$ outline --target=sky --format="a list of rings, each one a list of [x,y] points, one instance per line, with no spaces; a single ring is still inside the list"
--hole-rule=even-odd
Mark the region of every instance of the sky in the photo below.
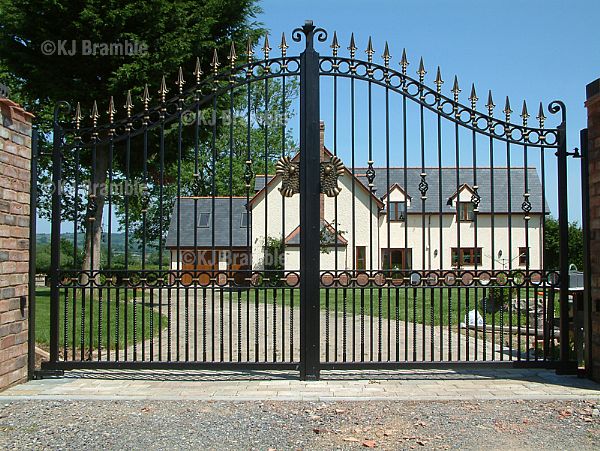
[[[426,84],[433,87],[436,69],[440,65],[444,81],[443,90],[449,96],[454,74],[458,77],[462,89],[461,102],[467,104],[471,84],[475,83],[479,99],[478,109],[484,112],[488,89],[493,91],[497,117],[501,117],[505,97],[510,96],[514,122],[520,122],[521,103],[526,100],[531,114],[530,125],[537,124],[536,116],[540,100],[546,107],[552,100],[561,99],[567,106],[568,148],[579,147],[579,131],[586,126],[585,85],[600,77],[600,47],[596,33],[600,4],[597,0],[520,0],[485,1],[465,0],[379,1],[337,0],[262,0],[263,11],[257,18],[271,33],[272,56],[278,54],[277,44],[282,32],[286,33],[290,55],[297,55],[304,45],[291,41],[290,32],[309,19],[329,32],[328,42],[315,45],[322,55],[330,54],[330,42],[335,30],[341,46],[340,54],[345,56],[351,32],[355,34],[358,58],[366,59],[365,50],[368,38],[372,36],[376,62],[380,61],[385,42],[389,42],[392,67],[397,68],[404,47],[410,60],[409,74],[416,78],[419,58],[423,58],[427,72]],[[386,165],[384,89],[375,89],[373,95],[373,154],[376,166]],[[337,149],[342,159],[348,160],[350,150],[348,82],[340,81],[338,94]],[[357,85],[356,140],[357,166],[366,166],[368,142],[366,88],[365,83]],[[401,95],[390,95],[390,166],[402,166],[400,126]],[[569,159],[569,219],[581,221],[580,160]],[[326,124],[326,146],[333,148],[332,82],[327,76],[321,80],[321,115]],[[409,128],[409,165],[420,165],[418,108],[413,104],[407,111]],[[437,138],[433,116],[425,114],[425,165],[437,165],[434,147]],[[555,159],[551,152],[546,152],[547,198],[552,214],[556,217]],[[445,124],[442,133],[444,166],[455,166],[451,124]],[[461,165],[472,165],[471,137],[465,130],[461,136]],[[477,138],[478,166],[490,164],[485,139]],[[530,150],[528,164],[540,168],[541,154]],[[50,229],[48,221],[39,219],[37,231],[47,233]],[[514,149],[513,165],[523,165],[523,155]],[[547,127],[558,125],[558,117],[548,117]],[[496,166],[503,166],[502,153],[497,148]]]
[[[600,2],[593,0],[526,0],[478,1],[472,0],[381,0],[377,1],[337,0],[266,0],[261,3],[264,11],[258,18],[277,39],[284,31],[290,43],[289,33],[308,19],[329,32],[329,42],[315,45],[321,54],[330,54],[330,41],[335,30],[341,46],[340,53],[346,55],[350,34],[354,33],[358,48],[357,57],[366,58],[364,51],[370,36],[376,51],[374,59],[380,61],[385,42],[389,42],[392,66],[397,68],[404,47],[411,63],[408,70],[416,79],[419,58],[423,58],[427,72],[426,83],[432,86],[438,64],[445,81],[443,91],[449,95],[453,77],[457,74],[462,91],[461,100],[467,105],[471,84],[475,83],[479,101],[479,110],[484,111],[488,90],[492,89],[497,116],[502,117],[505,96],[510,96],[514,121],[519,123],[522,101],[527,100],[531,125],[537,125],[536,117],[540,100],[545,106],[554,99],[562,100],[567,106],[568,148],[579,147],[579,131],[586,126],[585,86],[600,76],[600,41],[594,37],[600,10]],[[569,159],[569,216],[571,220],[581,220],[580,160]],[[331,119],[331,87],[322,80],[321,116],[326,120],[326,145],[332,146]],[[339,101],[338,150],[343,155],[347,142],[349,121],[343,99]],[[547,193],[552,213],[556,216],[556,192],[552,178],[555,160],[548,151],[546,162],[548,172]],[[383,156],[385,143],[376,137],[374,141],[375,165],[385,163]],[[382,95],[373,96],[373,109],[381,118],[385,107]],[[392,105],[391,120],[399,115],[399,95],[390,97]],[[452,165],[451,149],[444,147],[443,164]],[[357,141],[366,145],[366,129],[359,126]],[[558,118],[548,117],[547,127],[558,125]],[[374,134],[381,138],[385,132],[383,127],[375,127]],[[359,107],[356,122],[362,125],[360,113],[365,111]],[[403,161],[395,158],[392,148],[392,166]],[[425,132],[429,138],[436,131],[430,128]],[[419,151],[417,140],[410,149]],[[461,159],[461,164],[471,164],[471,160]],[[480,156],[478,165],[487,163]],[[529,164],[540,165],[530,158]],[[452,137],[443,132],[446,141]],[[427,157],[426,162],[438,164]],[[409,160],[408,164],[421,162]],[[293,46],[287,53],[293,54]],[[517,159],[513,164],[523,163]],[[411,118],[417,115],[409,112]]]

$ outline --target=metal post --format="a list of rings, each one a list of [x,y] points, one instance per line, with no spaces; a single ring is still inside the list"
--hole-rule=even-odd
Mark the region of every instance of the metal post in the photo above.
[[[54,363],[59,360],[59,290],[58,286],[59,282],[60,252],[60,235],[61,179],[61,166],[62,154],[61,150],[62,134],[62,130],[58,122],[58,115],[60,108],[60,104],[55,108],[54,117],[53,145],[52,158],[52,184],[53,188],[52,199],[51,240],[51,259],[50,278],[51,282],[50,299],[50,362]]]
[[[584,263],[583,261],[584,283],[583,303],[584,309],[584,353],[585,369],[587,373],[592,369],[592,355],[591,351],[592,341],[591,277],[590,232],[590,209],[589,175],[588,142],[588,129],[583,129],[580,133],[581,161],[582,204],[582,216]]]
[[[28,298],[28,380],[34,379],[35,363],[35,324],[36,268],[36,225],[37,203],[37,169],[38,147],[38,131],[33,128],[31,143],[30,190],[30,207],[29,212],[30,216],[29,225],[29,275]]]
[[[560,364],[559,371],[563,372],[567,371],[569,356],[569,339],[570,335],[569,324],[569,307],[568,303],[569,289],[568,223],[567,174],[566,126],[564,104],[562,110],[563,116],[561,124],[557,127],[558,133],[558,149],[557,153],[558,163],[558,200],[559,222],[559,231],[560,239],[559,252],[560,294],[559,298],[560,308]]]
[[[319,41],[324,33],[316,28],[311,21],[307,21],[302,28],[294,31],[293,38],[298,42],[301,32],[305,35],[306,47],[300,58],[300,267],[301,271],[300,286],[300,300],[301,304],[300,319],[300,376],[302,380],[319,380],[320,342],[320,173],[320,118],[319,85],[319,54],[314,50],[313,40],[315,32],[320,33]]]

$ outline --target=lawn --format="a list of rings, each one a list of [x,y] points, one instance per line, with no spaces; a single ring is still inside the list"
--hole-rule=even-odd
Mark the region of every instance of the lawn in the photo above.
[[[142,329],[147,340],[150,335],[150,318],[153,314],[153,327],[155,337],[159,330],[159,314],[151,309],[140,305],[140,291],[137,292],[138,299],[134,315],[134,308],[132,298],[133,290],[128,290],[127,296],[129,300],[125,301],[125,290],[119,290],[119,299],[117,303],[117,294],[115,289],[110,289],[110,305],[108,301],[107,290],[103,290],[103,298],[101,304],[98,300],[98,294],[96,290],[94,302],[90,303],[88,289],[84,298],[81,290],[77,290],[75,305],[73,301],[73,290],[68,290],[67,315],[67,348],[72,349],[74,343],[76,349],[81,349],[81,340],[84,339],[84,349],[89,349],[90,341],[90,304],[92,304],[92,349],[98,349],[98,335],[100,304],[102,311],[101,323],[102,339],[102,347],[106,349],[107,343],[106,330],[110,327],[110,346],[114,349],[117,333],[117,310],[119,314],[118,321],[119,337],[118,341],[120,350],[126,345],[132,345],[135,340],[139,342],[142,338]],[[36,342],[46,349],[50,342],[50,288],[36,288]],[[64,321],[65,303],[65,291],[61,289],[60,302],[59,341],[61,350],[63,349],[65,325]],[[75,339],[73,344],[73,310],[75,306]],[[83,299],[85,299],[85,314],[82,318]],[[163,314],[162,326],[166,326],[167,322]],[[110,318],[106,313],[110,307]],[[82,320],[84,332],[82,336]],[[149,301],[147,295],[145,303]]]
[[[356,288],[320,289],[320,305],[322,310],[328,309],[332,313],[342,314],[345,308],[346,313],[359,315],[362,311],[366,315],[405,321],[437,325],[450,323],[455,325],[465,321],[465,316],[468,311],[476,309],[483,315],[484,309],[482,298],[489,297],[488,288],[403,288],[382,288],[376,287],[360,289]],[[265,299],[270,303],[275,302],[289,306],[292,295],[290,288],[268,288],[266,289],[252,289],[242,294],[244,298],[249,295],[251,302],[257,299],[262,303]],[[503,312],[486,313],[485,318],[488,325],[500,325],[502,321],[506,327],[512,322],[513,327],[518,325],[518,313],[516,309],[506,305]],[[534,299],[543,300],[543,291],[531,289],[511,289],[511,297],[519,296],[524,300],[529,297],[532,307]],[[300,297],[299,289],[293,289],[294,306],[298,306]],[[522,310],[520,325],[524,328],[527,323],[526,314]],[[555,313],[558,317],[558,296],[555,298]],[[546,295],[546,302],[551,302],[549,290]],[[536,327],[531,322],[530,327]]]

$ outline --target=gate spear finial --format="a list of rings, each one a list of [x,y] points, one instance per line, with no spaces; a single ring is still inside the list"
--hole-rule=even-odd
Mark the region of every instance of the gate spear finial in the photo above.
[[[181,95],[183,91],[183,87],[185,84],[182,67],[180,65],[179,69],[178,76],[177,80],[175,84],[177,85],[179,90],[179,94]]]
[[[424,82],[424,78],[427,72],[424,67],[424,62],[422,56],[420,59],[419,68],[417,71],[417,72],[419,76],[419,82],[422,84]]]
[[[249,37],[247,41],[246,52],[247,60],[248,64],[252,63],[254,54],[252,41],[250,37]]]
[[[230,66],[232,70],[235,66],[235,62],[237,59],[237,55],[236,53],[234,41],[231,42],[230,51],[228,57],[227,57],[230,63]]]
[[[521,116],[523,122],[523,126],[527,126],[528,119],[530,116],[527,109],[526,101],[524,99],[523,104],[522,111],[520,116]]]
[[[281,43],[280,43],[279,47],[281,50],[281,57],[284,58],[286,57],[287,51],[287,50],[289,47],[286,40],[285,33],[282,33]]]
[[[404,48],[403,51],[401,59],[400,64],[402,68],[402,74],[406,76],[408,64],[409,65],[410,64],[407,59],[406,51]]]
[[[130,119],[133,106],[131,94],[131,90],[128,90],[126,98],[126,102],[124,106],[124,109],[126,109],[126,112],[128,119],[129,117]]]
[[[437,91],[439,95],[441,92],[441,88],[444,82],[442,78],[440,66],[438,66],[437,69],[436,78],[434,82],[437,88]]]
[[[386,40],[384,50],[382,57],[383,58],[385,67],[388,68],[389,66],[389,62],[391,58],[391,56],[389,50],[388,42]]]
[[[471,92],[469,98],[469,99],[471,103],[471,109],[474,110],[476,109],[476,104],[479,99],[477,96],[475,86],[473,82]]]
[[[375,52],[372,45],[372,39],[373,38],[369,37],[367,48],[365,52],[367,54],[369,63],[372,63],[373,59],[373,55]]]
[[[350,58],[353,59],[355,58],[355,54],[357,49],[355,42],[354,35],[354,33],[351,34],[350,43],[348,49],[350,52]]]
[[[263,50],[264,55],[264,59],[267,60],[269,59],[269,53],[271,49],[268,38],[268,33],[265,35],[263,47],[260,49]]]
[[[540,102],[538,115],[535,117],[538,119],[540,128],[544,128],[544,125],[546,117],[544,114],[544,111],[542,102]]]
[[[74,118],[75,122],[76,130],[79,130],[81,122],[83,115],[82,117],[80,102],[77,102],[75,116]]]
[[[99,117],[98,109],[96,100],[94,100],[94,101],[91,114],[90,117],[92,119],[93,127],[95,128],[97,125],[97,121]]]
[[[213,57],[212,61],[211,66],[213,70],[213,74],[216,76],[218,69],[218,68],[220,65],[218,58],[218,56],[217,49],[215,48],[213,53]]]
[[[148,110],[148,106],[149,102],[151,99],[149,95],[149,91],[148,86],[146,83],[145,86],[143,94],[141,98],[142,101],[144,105],[144,110]]]
[[[113,96],[110,96],[109,103],[108,107],[107,112],[109,118],[109,122],[112,124],[114,120],[114,115],[116,114],[116,110],[114,106],[114,100]]]
[[[332,43],[330,47],[332,48],[333,56],[333,57],[337,57],[338,55],[338,50],[340,47],[339,43],[338,42],[337,35],[336,31],[334,31]]]
[[[489,90],[488,95],[488,99],[486,105],[486,106],[488,110],[489,116],[493,116],[493,111],[496,105],[494,104],[492,96],[492,92],[493,91]]]
[[[510,122],[510,119],[512,111],[509,98],[507,95],[505,105],[503,112],[505,113],[506,121],[506,122]]]
[[[161,103],[164,103],[166,98],[166,94],[168,93],[168,88],[167,90],[165,76],[163,75],[162,77],[160,89],[159,88],[158,92],[160,96]]]
[[[458,79],[456,75],[455,74],[454,80],[453,87],[451,91],[453,93],[454,97],[454,102],[458,102],[459,98],[459,93],[460,95],[461,90],[459,87]]]
[[[195,69],[194,71],[194,75],[196,78],[196,84],[200,84],[201,75],[203,74],[202,70],[201,69],[200,58],[198,57],[197,56]]]

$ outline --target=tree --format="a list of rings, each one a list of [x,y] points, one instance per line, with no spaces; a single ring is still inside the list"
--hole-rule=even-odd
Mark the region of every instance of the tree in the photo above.
[[[273,120],[281,115],[281,110],[286,110],[286,122],[294,113],[292,105],[298,94],[298,83],[294,80],[287,81],[285,88],[285,97],[283,83],[272,79],[269,83],[269,95],[267,103],[264,97],[264,86],[262,82],[250,84],[251,105],[250,110],[250,143],[248,147],[248,129],[247,125],[248,105],[245,91],[234,97],[233,118],[225,119],[218,129],[213,151],[211,134],[200,142],[196,165],[196,154],[194,148],[188,149],[182,161],[175,161],[165,168],[165,179],[170,182],[162,185],[162,210],[161,205],[160,184],[150,180],[147,185],[148,189],[146,199],[141,195],[130,198],[129,205],[128,224],[137,240],[158,243],[160,236],[164,239],[174,205],[178,195],[185,196],[242,196],[254,194],[254,183],[256,174],[273,174],[275,162],[284,153],[293,155],[297,150],[297,146],[291,134],[290,127],[282,128],[283,121]],[[246,187],[245,175],[248,152],[252,163],[251,169],[253,173],[249,188]],[[121,222],[127,218],[122,203],[119,207]],[[145,221],[143,213],[145,205],[147,206]],[[269,108],[264,107],[268,102]]]
[[[130,88],[134,98],[138,98],[147,82],[155,93],[163,74],[170,80],[175,79],[180,66],[188,68],[198,56],[206,65],[216,47],[221,60],[225,60],[232,39],[240,48],[249,38],[255,41],[263,31],[254,19],[259,10],[255,0],[160,0],[149,2],[142,0],[87,0],[76,2],[65,0],[0,0],[0,78],[12,87],[15,99],[36,115],[37,125],[42,132],[43,146],[47,146],[52,131],[52,110],[58,101],[81,102],[87,115],[94,101],[99,101],[99,111],[104,113],[111,95],[117,106],[124,105],[126,93]],[[83,198],[76,209],[72,190],[63,196],[64,220],[78,219],[80,224],[86,224],[86,252],[83,269],[96,269],[100,261],[101,226],[105,195],[97,195],[96,221],[84,221]],[[61,41],[73,42],[81,46],[83,40],[100,44],[131,42],[147,44],[148,51],[132,55],[85,55],[80,51],[72,55],[61,54],[57,51],[46,55],[48,47],[42,47],[47,40],[59,45]],[[81,167],[75,165],[71,153],[64,156],[64,175],[91,177],[94,186],[104,186],[107,178],[108,152],[99,151],[96,156],[96,171],[90,171],[91,153],[87,151],[79,154]],[[50,190],[40,193],[40,206],[46,217],[50,216]],[[140,172],[139,146],[132,149],[130,173]],[[42,180],[48,180],[48,160],[41,160]],[[123,155],[118,155],[113,163],[124,171]],[[150,155],[157,152],[155,146],[149,149]],[[170,155],[174,146],[168,146]]]
[[[545,268],[554,270],[559,269],[560,263],[559,253],[560,241],[559,222],[555,219],[550,217],[545,220],[544,233],[545,246],[544,251],[544,262]],[[574,264],[579,270],[583,270],[583,231],[576,221],[569,224],[568,232],[569,248],[568,252],[569,258],[569,264]]]

